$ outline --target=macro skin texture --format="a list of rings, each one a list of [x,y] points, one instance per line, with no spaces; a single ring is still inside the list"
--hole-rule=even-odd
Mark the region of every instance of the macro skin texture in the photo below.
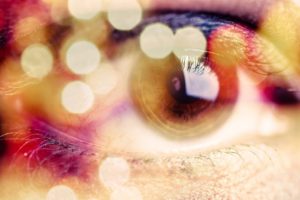
[[[291,1],[271,0],[217,0],[213,1],[207,0],[125,0],[115,5],[123,5],[114,12],[110,11],[109,1],[87,0],[85,5],[73,0],[0,0],[0,199],[9,200],[197,200],[300,200],[300,178],[299,171],[300,163],[299,112],[300,50],[299,7]],[[156,61],[140,49],[140,36],[144,28],[159,22],[176,36],[176,32],[186,27],[193,27],[202,33],[207,40],[206,55],[198,60],[207,64],[209,73],[214,71],[217,78],[201,80],[208,87],[218,81],[218,97],[229,95],[227,104],[218,103],[220,97],[210,101],[208,114],[195,112],[199,117],[192,123],[190,113],[206,99],[198,92],[198,96],[191,96],[187,91],[178,99],[172,98],[167,87],[170,83],[165,80],[174,68],[184,71],[181,61],[172,51],[164,58]],[[92,52],[100,60],[98,68],[88,74],[75,74],[66,60],[67,56],[87,65],[84,59],[93,60]],[[67,110],[62,102],[64,86],[78,80],[84,87],[75,87],[75,95],[68,98],[72,105]],[[53,60],[52,66],[48,63],[46,58],[37,52],[26,58],[23,52],[33,44],[38,44]],[[83,41],[96,47],[96,52],[87,48],[74,56],[68,50],[76,41]],[[51,66],[49,73],[38,78],[30,77],[31,71],[27,71],[21,63],[26,63],[36,74],[42,65]],[[169,102],[192,111],[184,115],[173,116],[167,112]],[[86,112],[78,113],[70,108],[85,105],[86,92],[93,95],[93,104]],[[139,19],[139,11],[135,8],[141,8],[144,17],[128,30],[123,30],[132,19]],[[184,85],[181,81],[193,81],[185,72],[183,80],[177,80],[172,92]],[[165,43],[159,30],[153,35],[158,37],[158,48],[164,48]],[[138,13],[131,18],[116,13]],[[186,102],[194,102],[196,98],[200,103],[186,106]],[[186,40],[193,37],[186,34]],[[176,131],[182,133],[178,138]],[[95,16],[88,18],[95,11]],[[100,1],[102,8],[98,9]]]

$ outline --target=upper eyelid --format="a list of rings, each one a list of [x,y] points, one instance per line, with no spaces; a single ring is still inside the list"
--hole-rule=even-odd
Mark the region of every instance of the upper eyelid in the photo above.
[[[163,23],[169,26],[174,32],[178,29],[187,26],[193,26],[200,29],[205,34],[207,38],[211,32],[215,29],[220,26],[227,25],[241,25],[246,27],[250,30],[253,30],[255,28],[250,24],[244,23],[237,18],[237,19],[227,16],[220,15],[217,13],[193,12],[194,11],[179,11],[166,10],[162,12],[158,12],[152,11],[149,15],[145,17],[139,25],[133,29],[129,31],[120,31],[113,28],[112,35],[112,39],[118,42],[120,42],[129,38],[138,36],[146,26],[155,23]]]
[[[227,15],[231,15],[235,17],[240,17],[247,21],[252,21],[250,22],[257,23],[261,19],[266,12],[265,11],[278,1],[274,0],[263,0],[259,1],[253,0],[246,1],[236,0],[226,0],[228,1],[218,0],[211,1],[203,0],[194,0],[188,1],[180,0],[176,1],[168,0],[151,0],[149,4],[152,9],[158,9],[162,10],[166,9],[181,10],[190,10],[197,11],[214,12]]]

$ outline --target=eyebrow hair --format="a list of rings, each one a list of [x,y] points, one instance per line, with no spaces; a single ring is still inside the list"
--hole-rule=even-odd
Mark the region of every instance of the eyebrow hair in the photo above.
[[[183,10],[200,11],[217,13],[235,17],[239,17],[242,21],[243,20],[247,21],[251,23],[258,23],[272,6],[282,0],[148,0],[147,7],[152,10],[179,10],[177,11]]]

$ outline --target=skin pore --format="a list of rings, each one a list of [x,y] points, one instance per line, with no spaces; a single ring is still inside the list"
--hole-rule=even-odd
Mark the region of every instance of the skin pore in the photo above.
[[[33,83],[33,87],[22,91],[20,95],[10,95],[6,92],[0,92],[3,113],[2,120],[2,135],[8,138],[6,145],[11,145],[5,152],[0,163],[0,195],[2,200],[25,200],[46,199],[50,189],[56,185],[64,185],[72,188],[78,199],[96,200],[119,200],[116,190],[123,195],[128,194],[127,198],[149,200],[242,199],[260,200],[269,199],[296,200],[300,198],[299,184],[300,178],[298,171],[300,164],[299,126],[297,120],[300,114],[299,106],[283,107],[271,105],[262,101],[256,85],[261,79],[261,75],[250,73],[246,70],[238,70],[239,82],[239,97],[231,116],[221,127],[209,134],[190,139],[174,140],[164,136],[156,129],[151,128],[145,119],[136,111],[136,107],[132,100],[130,88],[131,73],[138,54],[133,48],[136,48],[136,41],[128,41],[121,45],[110,45],[108,35],[103,35],[99,46],[115,56],[113,62],[106,65],[114,65],[118,75],[118,84],[108,96],[96,96],[97,102],[92,112],[79,117],[63,112],[57,114],[59,110],[56,106],[57,96],[52,93],[60,94],[61,86],[71,80],[81,79],[67,71],[59,69],[51,76],[39,84]],[[257,32],[273,42],[276,47],[284,49],[284,53],[297,54],[298,48],[294,49],[295,42],[293,37],[297,38],[297,30],[290,30],[297,18],[297,8],[292,2],[265,0],[258,1],[192,0],[146,0],[141,2],[145,9],[192,10],[211,12],[239,17],[251,23],[257,23]],[[126,181],[126,168],[118,174],[109,174],[106,181],[100,167],[107,158],[119,158],[126,160],[130,173]],[[1,64],[0,79],[10,81],[11,73],[19,67],[16,57],[9,55]],[[27,120],[35,115],[39,116],[30,122],[37,128],[29,138],[25,133],[28,127]],[[29,157],[28,152],[39,147],[40,139],[48,148]],[[298,78],[299,71],[292,66],[284,76]],[[30,96],[43,94],[47,90],[51,90],[50,94],[46,94],[28,106]],[[283,16],[281,21],[273,20],[273,14],[290,11],[287,17]],[[45,143],[39,129],[48,131],[47,139],[54,139]],[[287,41],[283,38],[288,30],[292,37]],[[90,26],[93,31],[87,31],[88,35],[97,30],[97,26]],[[74,33],[66,28],[65,38]],[[291,63],[297,65],[297,59],[291,55]],[[81,31],[80,26],[74,22],[75,30]],[[58,152],[59,157],[53,157],[53,151]],[[5,82],[1,80],[1,88],[4,88]],[[44,158],[48,158],[46,162],[39,162]],[[8,141],[14,137],[14,142]],[[49,103],[48,98],[54,99]],[[65,175],[62,170],[68,171]],[[74,167],[74,173],[70,173]]]

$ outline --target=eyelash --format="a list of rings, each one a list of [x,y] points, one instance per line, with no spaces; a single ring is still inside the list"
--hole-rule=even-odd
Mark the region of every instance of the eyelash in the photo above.
[[[16,132],[2,134],[1,138],[1,142],[9,145],[9,147],[16,146],[18,147],[13,152],[13,160],[21,157],[25,157],[28,172],[33,173],[37,170],[44,168],[49,170],[54,176],[54,178],[62,178],[68,176],[75,176],[79,178],[85,179],[89,178],[89,176],[87,168],[92,167],[96,160],[96,155],[90,143],[79,139],[70,137],[66,134],[61,132],[44,122],[40,121],[36,121],[35,125],[36,127]],[[28,135],[28,136],[24,138],[24,133]]]

